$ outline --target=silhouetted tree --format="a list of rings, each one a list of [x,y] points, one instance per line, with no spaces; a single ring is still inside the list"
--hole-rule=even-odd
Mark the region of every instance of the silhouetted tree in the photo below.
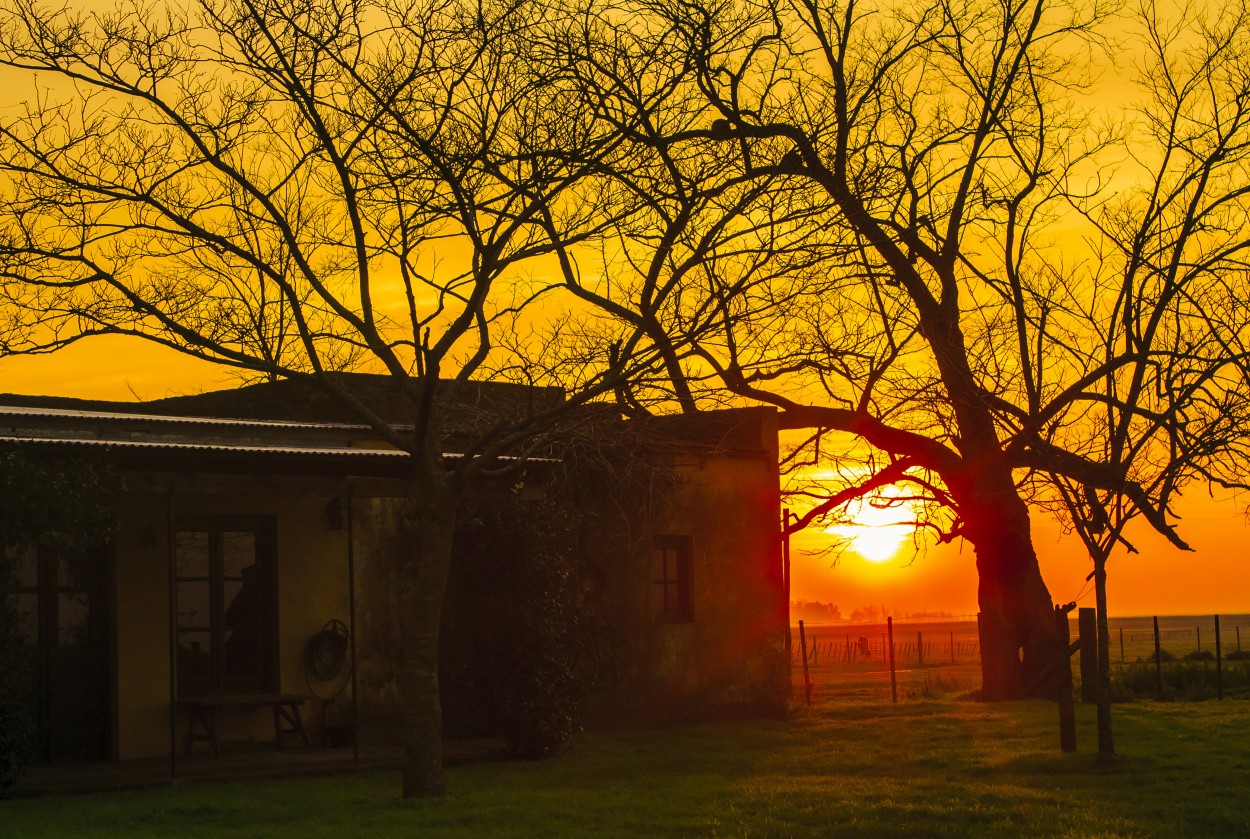
[[[1145,46],[1136,83],[1145,104],[1135,128],[1134,148],[1150,150],[1139,162],[1143,186],[1081,208],[1102,234],[1105,250],[1094,278],[1110,303],[1100,343],[1087,345],[1086,352],[1109,360],[1127,354],[1136,358],[1090,386],[1086,437],[1064,441],[1067,451],[1119,477],[1110,483],[1087,480],[1080,467],[1051,473],[1068,517],[1092,557],[1098,616],[1098,743],[1100,756],[1110,760],[1115,754],[1111,725],[1110,638],[1107,616],[1106,562],[1117,547],[1137,553],[1125,530],[1131,521],[1142,516],[1180,548],[1189,549],[1164,516],[1182,490],[1198,481],[1231,489],[1247,489],[1247,431],[1250,425],[1250,308],[1244,303],[1250,287],[1248,211],[1250,207],[1250,88],[1250,13],[1244,8],[1161,10],[1148,3],[1135,20],[1135,34]]]
[[[131,335],[259,377],[298,379],[330,393],[410,456],[410,494],[418,512],[414,553],[400,558],[404,623],[397,657],[406,708],[404,797],[441,792],[438,627],[459,500],[476,477],[497,467],[500,453],[521,454],[534,433],[612,385],[612,378],[638,356],[600,365],[567,401],[512,405],[512,415],[488,416],[465,441],[463,457],[443,458],[448,405],[474,376],[497,364],[496,330],[524,316],[549,286],[521,268],[552,250],[552,231],[564,245],[588,236],[585,216],[564,202],[564,193],[617,138],[599,134],[530,63],[521,34],[542,20],[543,6],[529,2],[250,0],[121,4],[111,11],[81,12],[25,0],[0,2],[0,64],[27,99],[0,124],[0,268],[7,305],[6,352],[41,352],[98,334]],[[348,368],[388,373],[406,404],[409,429],[392,426],[333,373]],[[497,365],[515,379],[525,372],[524,360]]]
[[[1242,321],[1246,193],[1234,190],[1242,84],[1226,65],[1215,114],[1191,118],[1227,162],[1227,185],[1205,219],[1185,202],[1204,175],[1186,185],[1152,177],[1135,193],[1104,168],[1125,145],[1141,160],[1192,154],[1189,134],[1167,141],[1169,75],[1156,73],[1142,116],[1153,138],[1103,128],[1085,99],[1107,38],[1126,22],[1097,4],[1032,0],[941,0],[915,5],[848,2],[589,2],[554,37],[549,58],[586,88],[585,112],[622,132],[632,145],[630,165],[602,172],[598,195],[645,195],[643,221],[615,225],[618,240],[592,272],[567,259],[567,284],[621,323],[651,322],[634,336],[662,347],[666,380],[646,383],[691,411],[713,399],[750,398],[779,406],[784,427],[811,429],[804,459],[840,468],[846,482],[800,517],[801,525],[899,484],[893,503],[913,502],[939,539],[965,538],[975,546],[983,627],[983,697],[1003,699],[1050,692],[1054,639],[1052,604],[1031,541],[1029,503],[1061,503],[1052,475],[1086,491],[1121,494],[1150,525],[1181,547],[1167,508],[1171,490],[1126,469],[1119,442],[1101,453],[1099,405],[1134,435],[1163,407],[1180,410],[1174,430],[1204,404],[1217,416],[1226,445],[1152,452],[1183,473],[1235,482],[1242,443],[1239,374]],[[1165,285],[1157,248],[1163,227],[1209,243],[1211,258],[1196,272]],[[1227,321],[1191,353],[1178,353],[1177,334],[1194,332],[1211,316]],[[1200,358],[1209,382],[1194,393],[1176,377]]]

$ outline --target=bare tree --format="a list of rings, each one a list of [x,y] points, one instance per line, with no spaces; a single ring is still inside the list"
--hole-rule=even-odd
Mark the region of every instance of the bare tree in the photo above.
[[[0,65],[29,79],[25,102],[8,109],[0,129],[0,172],[5,196],[0,221],[0,282],[7,305],[6,352],[45,352],[97,334],[133,335],[259,377],[302,379],[329,392],[411,457],[409,491],[418,513],[415,552],[400,559],[403,611],[400,686],[407,704],[404,797],[441,792],[438,628],[458,502],[470,484],[506,454],[521,454],[536,430],[611,387],[627,362],[602,363],[561,406],[544,405],[487,423],[459,458],[443,458],[446,412],[439,407],[500,360],[495,334],[549,290],[524,265],[592,234],[585,215],[562,197],[616,138],[595,133],[528,58],[524,33],[543,19],[541,3],[441,0],[203,0],[189,13],[181,3],[136,3],[98,14],[45,6],[33,0],[0,3]],[[407,401],[411,431],[392,426],[332,374],[346,368],[386,372]]]
[[[1030,542],[1028,509],[1016,483],[1010,450],[1024,418],[1042,409],[1048,382],[1033,363],[1043,341],[1052,275],[1036,276],[1025,267],[1035,220],[1062,197],[1080,120],[1055,116],[1075,75],[1073,50],[1094,17],[1080,13],[1043,15],[1039,5],[941,2],[909,8],[833,3],[696,3],[591,6],[605,31],[623,14],[649,23],[594,40],[574,62],[614,93],[615,110],[646,126],[629,139],[652,155],[674,234],[634,243],[652,253],[647,265],[695,264],[717,281],[699,289],[673,271],[663,338],[688,359],[682,369],[667,368],[680,401],[688,410],[695,401],[680,392],[691,385],[778,405],[788,428],[810,428],[814,446],[832,429],[856,436],[882,455],[858,467],[859,480],[808,512],[802,524],[891,483],[905,483],[956,515],[929,521],[947,538],[964,536],[976,545],[985,636],[984,695],[1003,699],[1046,690],[1046,671],[1053,659],[1051,604]],[[699,230],[745,230],[769,200],[794,209],[778,219],[756,265],[733,263],[726,242],[707,242]],[[660,95],[643,102],[632,92],[656,75],[640,57],[656,53],[661,44],[678,44]],[[727,184],[756,203],[750,208],[715,204],[720,216],[682,212],[691,195],[715,194]],[[690,160],[716,161],[711,180]],[[622,55],[603,69],[603,54]]]
[[[1228,144],[1210,146],[1226,180],[1207,215],[1182,222],[1190,193],[1207,182],[1199,166],[1182,185],[1177,161],[1193,137],[1166,137],[1173,88],[1201,92],[1200,80],[1151,73],[1161,88],[1148,91],[1155,136],[1133,139],[1138,160],[1171,160],[1138,199],[1107,168],[1123,145],[1121,129],[1082,106],[1110,35],[1126,22],[1097,4],[1032,0],[939,0],[919,5],[819,1],[582,3],[553,51],[591,93],[584,110],[624,131],[639,164],[603,176],[646,197],[647,223],[616,226],[624,237],[593,274],[613,279],[591,294],[576,264],[566,270],[574,290],[626,325],[647,311],[655,320],[638,338],[665,346],[664,386],[687,411],[713,399],[748,398],[779,406],[785,427],[809,429],[806,448],[792,455],[792,464],[836,461],[847,481],[814,499],[800,526],[890,487],[940,539],[966,538],[976,550],[983,629],[983,697],[1003,699],[1052,691],[1054,616],[1030,536],[1030,505],[1063,505],[1058,480],[1084,498],[1120,496],[1151,526],[1182,547],[1167,507],[1185,474],[1235,482],[1243,439],[1238,390],[1242,295],[1245,195],[1232,188],[1244,166]],[[1157,280],[1164,227],[1208,248],[1211,258],[1165,293]],[[1242,102],[1233,62],[1220,69],[1229,82],[1189,122],[1206,137],[1230,136]],[[1204,411],[1212,431],[1187,450],[1172,441]],[[1156,425],[1162,430],[1137,468],[1124,460],[1139,435]],[[1225,322],[1190,352],[1199,312]],[[777,220],[766,237],[744,246],[763,217]],[[1158,482],[1145,460],[1179,477]],[[740,247],[758,260],[734,259]],[[787,208],[771,218],[762,207]]]
[[[1101,343],[1089,345],[1089,352],[1107,360],[1129,354],[1134,360],[1089,386],[1084,439],[1073,435],[1063,442],[1066,451],[1120,478],[1110,485],[1083,478],[1090,469],[1073,468],[1047,477],[1058,487],[1068,518],[1091,554],[1098,614],[1098,747],[1101,758],[1114,758],[1110,703],[1110,636],[1107,618],[1107,561],[1117,547],[1137,553],[1125,530],[1133,519],[1144,516],[1178,548],[1189,549],[1165,515],[1181,491],[1196,482],[1239,490],[1247,489],[1250,395],[1250,311],[1244,302],[1250,286],[1250,97],[1250,15],[1245,8],[1190,9],[1173,17],[1147,2],[1139,9],[1136,20],[1145,49],[1138,66],[1137,84],[1145,104],[1134,121],[1131,150],[1141,153],[1139,187],[1081,208],[1101,233],[1104,250],[1095,281],[1108,291],[1096,322],[1103,324]]]

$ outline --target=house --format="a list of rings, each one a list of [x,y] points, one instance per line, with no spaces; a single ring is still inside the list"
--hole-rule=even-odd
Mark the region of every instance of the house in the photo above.
[[[325,400],[286,382],[145,403],[90,403],[54,398],[0,397],[0,449],[48,459],[94,458],[108,465],[114,526],[91,546],[8,549],[17,577],[13,594],[34,664],[29,700],[38,720],[39,753],[43,760],[122,760],[168,757],[172,773],[181,754],[229,748],[238,742],[384,742],[393,737],[401,709],[393,662],[395,558],[410,524],[404,455]],[[595,617],[594,655],[600,666],[586,686],[591,717],[610,720],[732,713],[784,714],[788,694],[787,603],[780,549],[775,416],[769,409],[740,409],[687,418],[661,418],[611,425],[616,443],[599,443],[592,464],[569,442],[522,463],[524,481],[512,474],[481,493],[523,505],[564,492],[577,500],[573,548],[586,607]],[[556,391],[476,383],[451,410],[462,425],[559,397]],[[475,622],[472,589],[454,575],[448,593],[444,669],[475,653],[462,628]],[[356,379],[382,417],[389,416],[382,376]],[[635,474],[628,480],[610,470],[614,458]],[[454,422],[447,452],[457,454]]]

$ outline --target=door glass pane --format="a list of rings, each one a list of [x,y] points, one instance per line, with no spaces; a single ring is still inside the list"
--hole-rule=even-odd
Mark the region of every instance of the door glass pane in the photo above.
[[[89,618],[89,601],[86,593],[75,592],[57,594],[57,620],[58,624],[57,643],[60,648],[83,647],[88,645]]]
[[[210,586],[209,581],[193,581],[191,582],[178,582],[177,587],[177,624],[179,628],[208,628],[211,624]]]
[[[62,588],[83,589],[87,587],[90,573],[90,563],[92,559],[86,551],[61,550],[56,555],[57,578],[57,585]]]
[[[228,628],[243,626],[258,626],[261,622],[262,612],[260,607],[262,600],[257,581],[250,577],[242,581],[228,581],[223,584],[224,599],[223,616],[224,626]]]
[[[224,531],[222,535],[222,572],[224,577],[243,577],[246,570],[254,566],[256,559],[256,534],[252,532]]]
[[[38,643],[38,595],[34,593],[24,593],[13,596],[16,610],[18,638],[23,642],[33,646]]]
[[[250,627],[245,627],[226,631],[222,658],[224,687],[230,691],[263,690],[263,669],[264,655],[263,640],[259,631]]]
[[[175,555],[177,576],[181,578],[207,578],[209,574],[209,536],[208,532],[192,531],[178,531],[175,537]]]
[[[207,631],[178,632],[177,668],[178,694],[184,696],[202,695],[213,691],[215,684],[212,663],[212,642],[211,633]]]
[[[34,548],[29,547],[22,549],[6,549],[6,554],[13,560],[17,585],[21,589],[35,589],[38,585],[38,557]]]

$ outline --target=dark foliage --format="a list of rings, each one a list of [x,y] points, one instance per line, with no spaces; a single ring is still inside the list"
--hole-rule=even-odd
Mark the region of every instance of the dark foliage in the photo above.
[[[19,629],[19,616],[11,598],[7,596],[0,597],[0,788],[7,788],[15,781],[33,754],[34,736],[34,722],[27,700],[26,689],[31,679],[31,658],[28,644]],[[12,584],[9,562],[0,564],[0,591],[7,592]]]
[[[81,547],[98,543],[113,527],[114,511],[110,504],[116,481],[115,473],[106,457],[89,453],[40,452],[16,447],[0,450],[0,544],[10,548],[31,545],[53,545],[65,547]]]
[[[446,729],[452,735],[502,737],[515,757],[540,758],[556,754],[579,728],[582,693],[578,676],[580,595],[575,563],[573,518],[565,508],[548,501],[525,501],[507,494],[501,497],[475,499],[458,517],[458,531],[444,627],[442,692]]]
[[[11,595],[16,582],[14,560],[22,551],[39,545],[72,548],[100,542],[113,527],[114,515],[108,501],[113,495],[114,473],[105,458],[89,454],[46,453],[14,448],[0,451],[0,788],[11,786],[34,751],[34,722],[29,696],[34,671],[30,641],[22,630],[22,618]]]

